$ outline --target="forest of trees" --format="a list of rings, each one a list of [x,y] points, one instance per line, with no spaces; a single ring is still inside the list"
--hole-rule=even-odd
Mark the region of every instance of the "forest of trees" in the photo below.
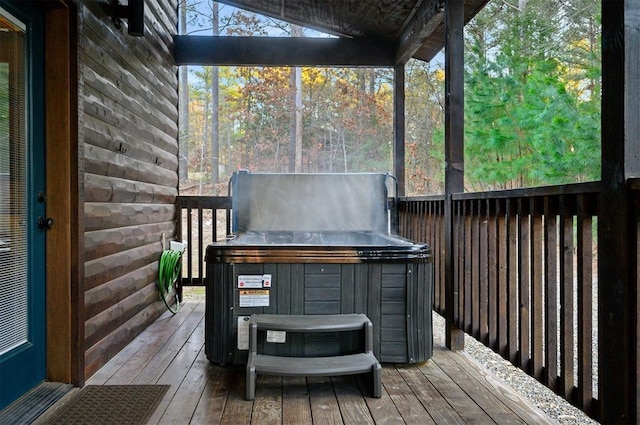
[[[465,187],[467,191],[502,189],[597,180],[600,176],[600,3],[594,0],[525,0],[513,1],[492,0],[465,29]],[[238,169],[285,172],[326,172],[391,171],[393,134],[393,69],[378,68],[181,67],[181,85],[181,190],[204,194],[224,193],[230,173]],[[410,195],[438,194],[443,192],[444,128],[444,70],[442,54],[429,63],[410,59],[406,66],[406,193]],[[185,0],[180,4],[182,34],[317,36],[314,32],[206,0]]]

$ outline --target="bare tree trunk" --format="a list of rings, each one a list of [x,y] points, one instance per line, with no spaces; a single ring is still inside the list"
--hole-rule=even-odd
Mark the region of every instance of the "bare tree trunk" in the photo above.
[[[330,131],[329,134],[329,159],[328,157],[329,172],[333,172],[334,151],[333,136],[333,132]]]
[[[344,168],[344,172],[348,172],[347,152],[346,147],[345,130],[344,132],[344,128],[341,132],[342,149],[343,157]]]
[[[203,194],[204,168],[205,154],[207,149],[208,143],[208,136],[207,132],[208,126],[208,113],[206,105],[203,114],[203,131],[201,149],[200,159],[199,180],[199,187],[198,194],[199,196]]]
[[[184,182],[188,180],[189,137],[190,130],[189,127],[189,108],[188,85],[188,67],[184,65],[179,68],[180,77],[179,84],[179,122],[180,126],[179,135],[179,181]],[[186,17],[187,13],[186,0],[183,0],[180,5],[180,30],[182,34],[186,33],[187,21]]]
[[[215,184],[219,182],[219,70],[217,66],[213,66],[212,69],[211,92],[212,110],[211,123],[211,183]],[[219,32],[219,7],[217,2],[212,2],[212,21],[213,35],[217,36]]]
[[[290,115],[290,124],[289,131],[290,139],[288,171],[291,172],[295,172],[296,166],[296,96],[296,68],[290,68],[290,75],[289,84],[291,96]]]
[[[521,13],[525,12],[527,5],[527,0],[519,0],[518,2],[518,6],[520,13]]]
[[[376,91],[376,70],[374,69],[370,69],[368,74],[369,78],[369,94],[370,96],[374,96]]]
[[[226,139],[226,153],[224,165],[224,172],[228,172],[231,166],[231,130],[230,126],[227,126]]]
[[[297,67],[295,69],[296,100],[295,104],[296,106],[295,110],[296,118],[296,156],[295,165],[296,163],[295,172],[301,172],[303,164],[302,153],[302,136],[303,132],[302,121],[303,108],[302,95],[302,89],[301,68]]]
[[[295,67],[292,72],[291,83],[294,88],[293,93],[293,107],[291,123],[294,129],[290,133],[292,137],[292,146],[294,148],[291,156],[295,158],[293,167],[295,172],[302,172],[302,158],[302,110],[303,106],[302,97],[302,90],[301,67]],[[295,25],[291,25],[291,33],[292,37],[302,37],[302,27]]]

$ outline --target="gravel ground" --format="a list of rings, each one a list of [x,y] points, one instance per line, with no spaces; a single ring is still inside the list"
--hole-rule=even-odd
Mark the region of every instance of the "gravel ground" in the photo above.
[[[519,393],[553,420],[560,424],[597,424],[597,422],[588,417],[580,410],[574,407],[540,383],[482,344],[467,335],[465,339],[465,352],[496,377]],[[444,331],[445,325],[444,318],[434,313],[434,337],[444,339]]]

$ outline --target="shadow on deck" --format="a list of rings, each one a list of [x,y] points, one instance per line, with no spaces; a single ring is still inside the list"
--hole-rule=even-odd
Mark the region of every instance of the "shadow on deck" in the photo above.
[[[433,359],[414,365],[385,364],[383,368],[383,395],[381,399],[371,398],[368,376],[323,378],[307,378],[259,376],[255,401],[245,401],[244,368],[214,365],[207,360],[204,351],[204,302],[193,301],[185,304],[176,316],[164,315],[117,355],[88,381],[87,385],[144,384],[171,384],[170,388],[148,423],[212,424],[219,423],[244,425],[257,424],[401,424],[527,423],[532,424],[553,423],[550,419],[463,354],[446,350],[441,340],[436,340]]]

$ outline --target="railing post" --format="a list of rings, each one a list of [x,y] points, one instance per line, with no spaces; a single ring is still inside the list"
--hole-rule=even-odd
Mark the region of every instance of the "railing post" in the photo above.
[[[637,373],[638,352],[637,233],[637,226],[632,213],[631,195],[627,178],[640,176],[640,144],[638,138],[640,106],[639,87],[640,60],[637,53],[640,48],[640,6],[637,1],[602,1],[602,111],[601,116],[602,138],[602,188],[598,229],[599,254],[598,317],[598,352],[599,366],[598,395],[600,411],[599,421],[603,423],[635,423],[638,416],[637,411],[638,384]]]
[[[464,348],[464,333],[457,326],[456,307],[458,295],[456,290],[457,284],[454,280],[454,214],[452,194],[464,191],[464,89],[464,42],[463,38],[464,16],[464,0],[451,0],[445,3],[445,17],[446,38],[445,47],[445,201],[445,209],[444,213],[445,225],[444,245],[445,267],[445,312],[446,326],[445,335],[447,347],[453,350],[460,350]]]
[[[398,186],[398,193],[394,194],[398,197],[405,195],[405,127],[405,65],[396,65],[394,68],[394,119],[393,123],[394,131],[394,159],[393,166],[394,174],[397,180]]]

